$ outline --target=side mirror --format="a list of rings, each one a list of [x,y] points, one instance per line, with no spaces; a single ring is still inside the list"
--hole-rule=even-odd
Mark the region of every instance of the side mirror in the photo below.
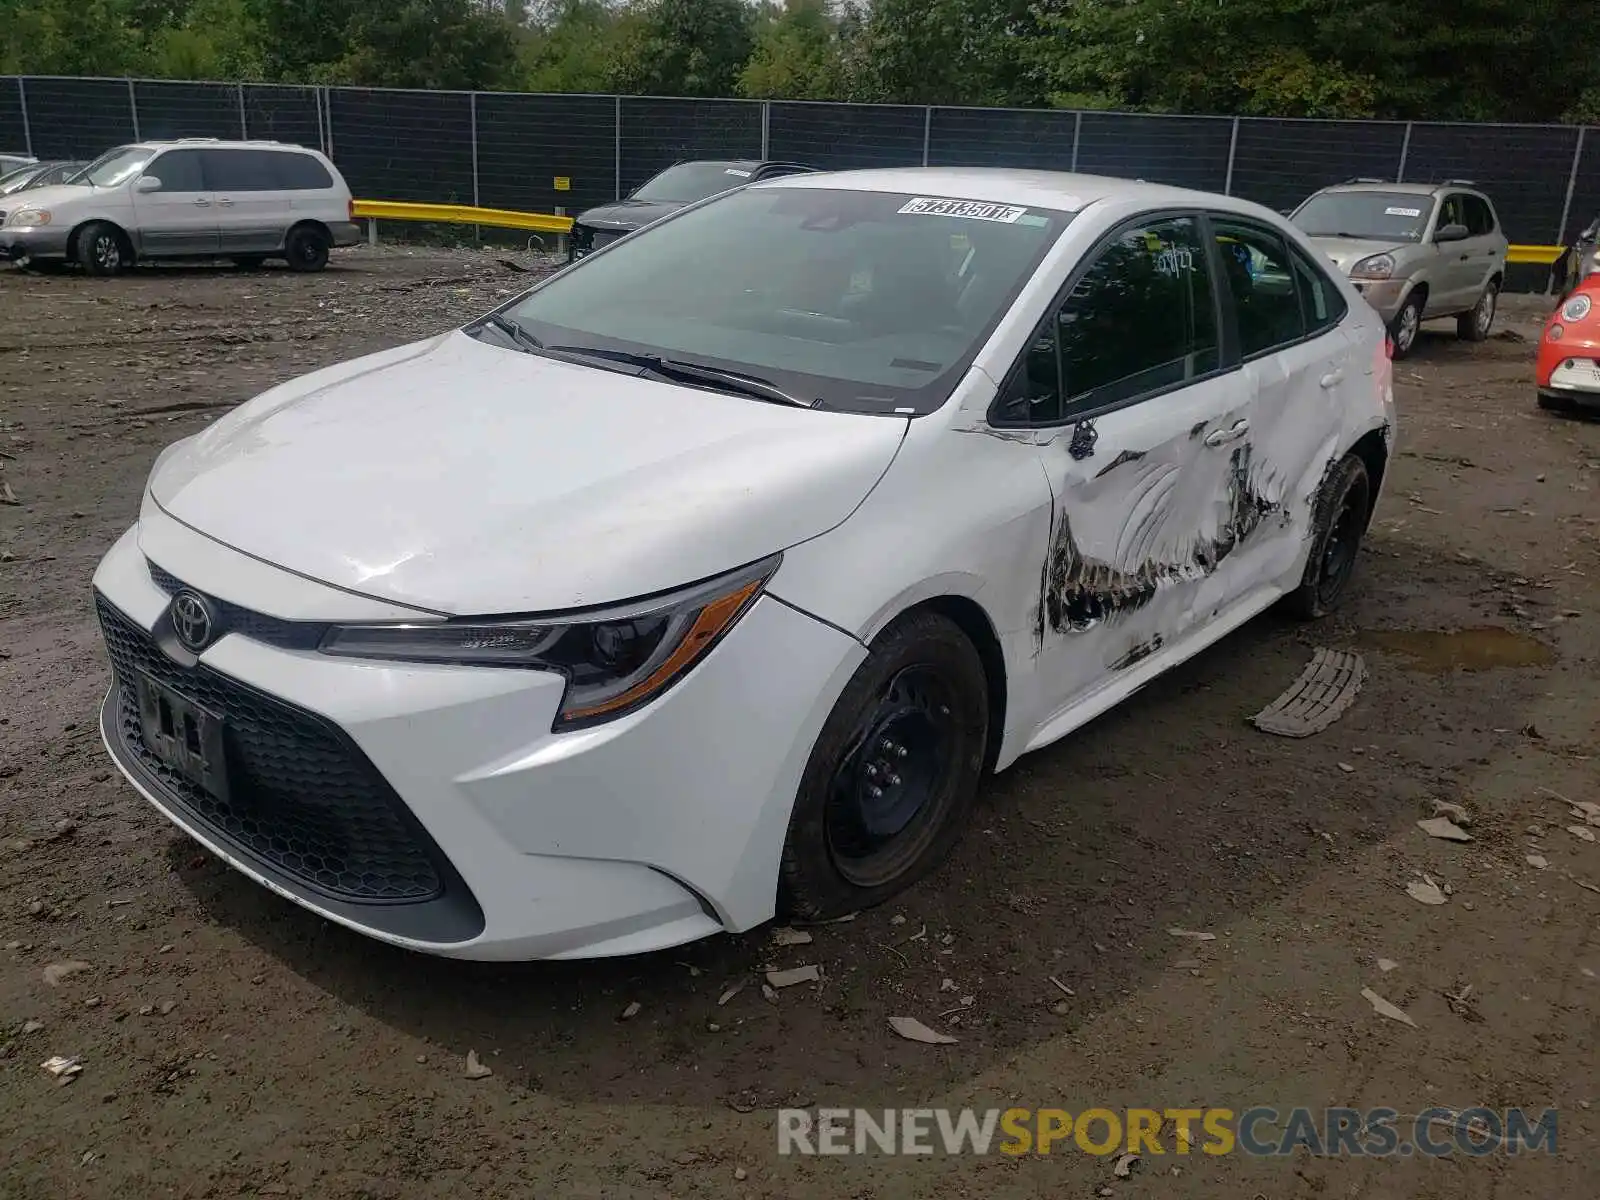
[[[162,186],[161,180],[157,177],[146,173],[140,177],[135,186],[135,190],[140,193],[148,193],[160,190]]]
[[[1463,240],[1471,236],[1467,227],[1461,224],[1450,224],[1439,227],[1435,232],[1433,240],[1437,243],[1445,243]]]

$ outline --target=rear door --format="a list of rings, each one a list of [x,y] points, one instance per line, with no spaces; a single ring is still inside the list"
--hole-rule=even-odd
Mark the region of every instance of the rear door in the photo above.
[[[1311,526],[1314,493],[1343,426],[1349,397],[1359,388],[1366,369],[1341,324],[1348,310],[1342,295],[1316,262],[1280,232],[1264,224],[1230,214],[1213,213],[1211,226],[1227,280],[1224,317],[1235,327],[1248,408],[1232,462],[1241,499],[1237,518],[1246,549],[1222,564],[1223,590],[1232,596],[1293,586]]]
[[[165,150],[144,167],[139,181],[130,182],[139,254],[146,256],[215,254],[218,247],[218,227],[215,200],[205,178],[200,149],[178,148]],[[140,190],[143,179],[159,179],[160,187],[153,191]]]
[[[240,147],[211,149],[204,152],[207,177],[214,189],[219,217],[220,249],[223,254],[269,253],[282,247],[291,197],[275,165],[279,155],[274,151]]]
[[[1471,277],[1476,295],[1481,295],[1489,280],[1498,271],[1503,271],[1505,252],[1505,240],[1491,206],[1484,197],[1468,193],[1463,199],[1467,227],[1473,236],[1462,245],[1472,268]]]

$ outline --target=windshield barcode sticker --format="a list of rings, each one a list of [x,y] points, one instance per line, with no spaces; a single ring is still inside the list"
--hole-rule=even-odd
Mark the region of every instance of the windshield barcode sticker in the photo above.
[[[744,178],[750,178],[752,171],[736,168],[728,168],[723,172],[728,175]]]
[[[1396,207],[1389,207],[1385,209],[1385,215],[1412,218],[1418,217],[1422,214],[1420,208]]]
[[[909,201],[898,210],[899,214],[933,215],[1010,223],[1014,223],[1027,213],[1027,208],[992,203],[919,197]]]

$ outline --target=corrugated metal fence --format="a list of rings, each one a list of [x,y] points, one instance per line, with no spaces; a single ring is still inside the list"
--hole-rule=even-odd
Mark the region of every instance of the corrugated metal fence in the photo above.
[[[334,158],[358,195],[380,199],[570,212],[623,195],[660,168],[687,157],[740,156],[792,159],[827,169],[899,165],[999,165],[1076,170],[1224,191],[1284,209],[1322,185],[1360,175],[1409,180],[1472,179],[1494,197],[1512,242],[1560,246],[1600,212],[1600,130],[1561,126],[1293,120],[1032,110],[400,90],[58,77],[0,77],[0,151],[22,149],[39,157],[85,157],[134,138],[256,137],[318,145]]]

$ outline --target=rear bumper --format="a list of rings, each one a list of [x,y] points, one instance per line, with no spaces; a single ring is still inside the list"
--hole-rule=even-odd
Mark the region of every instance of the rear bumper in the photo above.
[[[359,225],[353,221],[331,223],[328,227],[333,241],[333,245],[337,247],[344,247],[358,244],[361,239],[361,235]]]

